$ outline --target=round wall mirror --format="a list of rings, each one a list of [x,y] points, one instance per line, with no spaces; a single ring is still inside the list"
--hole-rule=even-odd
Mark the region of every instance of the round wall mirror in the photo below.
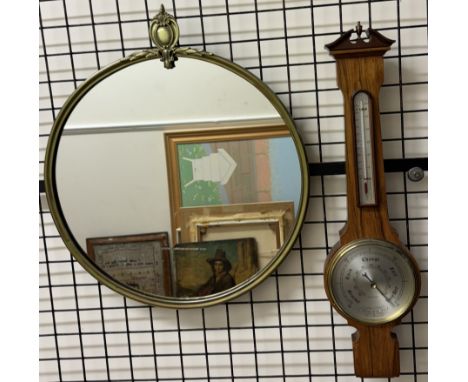
[[[46,192],[52,216],[67,247],[82,266],[101,282],[121,294],[148,304],[178,308],[207,306],[237,297],[262,282],[281,262],[292,248],[304,218],[308,194],[308,166],[304,150],[291,118],[278,98],[264,83],[239,66],[216,55],[187,48],[172,48],[167,45],[134,54],[103,69],[83,83],[66,101],[55,121],[46,152],[45,175]],[[166,34],[153,28],[161,37]]]

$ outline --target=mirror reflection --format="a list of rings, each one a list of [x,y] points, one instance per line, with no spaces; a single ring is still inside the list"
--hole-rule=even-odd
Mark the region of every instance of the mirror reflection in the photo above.
[[[184,56],[178,58],[176,69],[168,70],[156,59],[134,63],[104,78],[83,95],[68,116],[58,142],[55,165],[55,186],[61,213],[74,242],[93,263],[113,279],[135,290],[153,295],[185,299],[225,292],[252,279],[272,262],[291,237],[299,212],[303,206],[301,165],[297,145],[291,135],[291,127],[281,117],[276,107],[258,88],[238,74],[212,62]]]

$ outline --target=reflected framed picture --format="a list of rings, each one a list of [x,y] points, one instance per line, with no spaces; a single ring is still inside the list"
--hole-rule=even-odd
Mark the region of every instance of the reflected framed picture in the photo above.
[[[87,251],[88,255],[100,269],[116,280],[131,287],[147,293],[164,296],[172,296],[172,291],[171,270],[169,245],[167,232],[143,234],[87,238]]]
[[[187,297],[204,296],[221,292],[243,282],[255,274],[258,270],[257,247],[255,238],[242,238],[242,239],[196,242],[177,244],[173,250],[174,282],[173,290],[177,297]]]
[[[281,201],[293,201],[295,206],[299,206],[300,190],[291,185],[301,185],[301,178],[299,160],[295,146],[288,129],[284,124],[261,124],[231,128],[206,129],[202,132],[183,131],[166,133],[165,138],[166,155],[173,235],[175,235],[182,221],[179,215],[182,208],[204,207],[209,206],[259,203]]]
[[[259,267],[261,268],[267,265],[288,238],[294,222],[294,204],[291,200],[282,202],[272,202],[201,207],[183,208],[180,211],[181,222],[180,235],[180,242],[197,242],[240,238],[249,236],[256,239]]]

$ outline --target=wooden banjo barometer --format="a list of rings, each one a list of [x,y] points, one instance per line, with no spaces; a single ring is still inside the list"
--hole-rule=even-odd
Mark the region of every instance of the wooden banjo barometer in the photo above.
[[[379,93],[384,77],[383,56],[394,41],[369,28],[362,37],[362,28],[359,22],[354,30],[350,30],[326,47],[335,59],[337,67],[337,83],[343,94],[344,103],[346,154],[347,202],[348,219],[346,224],[340,232],[340,239],[329,255],[325,264],[324,275],[325,290],[332,305],[357,330],[352,337],[355,374],[359,377],[394,377],[400,374],[398,340],[392,329],[415,304],[420,290],[420,277],[417,265],[413,257],[400,241],[398,235],[389,222],[387,207],[379,109]]]

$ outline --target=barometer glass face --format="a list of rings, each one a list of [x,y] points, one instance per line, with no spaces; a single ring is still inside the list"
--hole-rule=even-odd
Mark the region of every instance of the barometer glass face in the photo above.
[[[409,258],[402,249],[388,242],[379,240],[358,240],[342,248],[336,255],[334,264],[332,264],[329,279],[329,289],[331,293],[332,300],[345,316],[366,324],[381,324],[395,320],[405,313],[411,305],[415,297],[416,287],[413,264]]]

